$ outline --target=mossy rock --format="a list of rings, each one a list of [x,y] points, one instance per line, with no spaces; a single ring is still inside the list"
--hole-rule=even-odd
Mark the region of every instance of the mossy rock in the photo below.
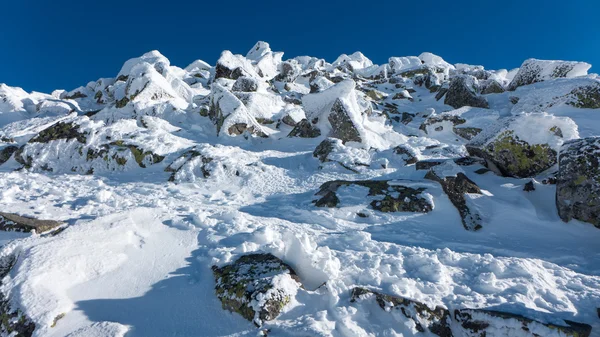
[[[600,109],[600,84],[595,84],[574,89],[571,93],[572,99],[567,103],[578,108],[595,109]]]
[[[86,134],[79,132],[79,125],[72,122],[59,122],[45,129],[40,132],[33,138],[28,142],[33,143],[47,143],[54,140],[65,139],[65,140],[76,139],[80,143],[86,144]]]
[[[233,263],[222,267],[213,266],[212,268],[216,283],[215,291],[224,309],[237,313],[259,327],[265,322],[275,319],[281,312],[295,294],[289,293],[287,289],[277,286],[282,282],[281,278],[290,278],[286,280],[299,287],[299,279],[294,270],[284,262],[271,254],[256,253],[242,256]]]
[[[500,134],[493,140],[483,147],[467,145],[467,149],[470,155],[479,157],[493,162],[500,172],[505,176],[524,178],[532,177],[548,169],[557,163],[557,152],[547,144],[530,144],[520,139],[515,135],[513,131],[509,130]]]

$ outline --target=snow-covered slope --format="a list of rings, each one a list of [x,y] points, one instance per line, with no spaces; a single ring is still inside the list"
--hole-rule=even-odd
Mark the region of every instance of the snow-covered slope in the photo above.
[[[360,52],[340,56],[333,63],[307,56],[287,59],[260,41],[244,56],[224,51],[214,67],[198,59],[184,69],[174,66],[156,50],[130,60],[111,78],[103,78],[72,90],[42,94],[0,84],[0,212],[60,221],[60,227],[44,233],[0,232],[0,315],[0,336],[405,336],[600,336],[600,270],[599,231],[588,219],[577,220],[577,213],[597,214],[600,174],[593,154],[578,160],[563,157],[576,152],[573,139],[600,135],[600,80],[585,63],[529,59],[519,70],[488,70],[481,66],[450,64],[432,53],[394,58],[378,66]],[[559,176],[571,195],[589,195],[585,204],[560,199],[560,206],[573,208],[574,219],[564,223],[557,213],[556,174],[567,161],[574,171]],[[0,215],[1,229],[16,228]],[[595,153],[588,140],[585,154]],[[563,144],[569,144],[569,153],[562,154]]]

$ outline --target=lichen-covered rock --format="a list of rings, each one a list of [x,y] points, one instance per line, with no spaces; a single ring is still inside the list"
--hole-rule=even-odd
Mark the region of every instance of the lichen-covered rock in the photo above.
[[[475,231],[482,228],[482,220],[480,215],[476,210],[469,207],[465,198],[465,193],[482,194],[480,188],[463,173],[461,172],[457,173],[456,176],[448,176],[442,177],[434,170],[430,170],[425,176],[426,179],[436,181],[440,184],[452,203],[457,209],[461,217],[464,228],[468,230]]]
[[[337,180],[324,183],[316,194],[321,197],[313,202],[319,207],[336,207],[339,203],[339,199],[337,193],[340,187],[357,186],[368,188],[368,193],[365,197],[370,201],[370,205],[372,209],[383,212],[417,212],[426,213],[434,209],[430,199],[424,196],[423,193],[426,189],[421,187],[415,188],[407,187],[393,181],[385,180],[370,180],[354,181]]]
[[[306,119],[302,119],[301,121],[297,123],[292,131],[288,135],[288,137],[312,138],[320,137],[321,131]]]
[[[591,137],[571,141],[564,144],[560,152],[559,161],[559,169],[556,184],[556,202],[559,215],[563,221],[567,221],[575,219],[593,224],[600,229],[600,169],[599,165],[600,145],[600,137]]]
[[[275,319],[295,295],[300,285],[298,276],[291,267],[278,258],[270,254],[257,253],[242,256],[233,263],[222,267],[213,266],[212,270],[216,281],[216,293],[224,309],[235,312],[260,327],[265,322]]]
[[[509,85],[508,90],[512,91],[518,87],[531,84],[556,78],[572,77],[586,75],[591,65],[584,62],[560,61],[529,59],[522,64],[517,73]]]
[[[483,97],[479,96],[477,92],[477,79],[472,76],[466,75],[455,76],[451,81],[449,88],[445,95],[444,103],[457,109],[461,107],[466,106],[485,108],[489,107],[487,100]]]
[[[532,337],[553,336],[578,337],[586,337],[590,336],[592,328],[590,325],[565,320],[565,325],[559,325],[539,322],[525,317],[521,315],[491,310],[479,309],[458,309],[454,311],[453,320],[459,323],[452,327],[455,331],[454,335],[469,337],[502,336],[523,336]]]
[[[468,145],[467,149],[470,155],[475,156],[491,161],[498,169],[502,175],[522,178],[534,176],[548,169],[557,163],[557,152],[547,144],[530,144],[520,138],[511,131],[505,131],[483,147]]]
[[[6,231],[29,232],[34,231],[38,233],[41,233],[49,231],[63,224],[57,221],[51,220],[39,220],[34,218],[28,217],[24,217],[17,214],[12,213],[0,212],[0,230]]]
[[[244,76],[238,78],[233,85],[232,89],[233,91],[250,92],[256,92],[258,89],[259,85],[257,80],[253,78]]]
[[[35,325],[21,310],[12,308],[11,303],[4,293],[0,292],[0,333],[2,336],[21,337],[31,337],[35,329]],[[0,285],[2,284],[1,280],[5,278],[14,266],[17,260],[17,256],[13,255],[7,255],[0,257]]]
[[[53,140],[63,139],[67,140],[74,139],[81,143],[86,143],[86,134],[79,132],[79,125],[71,122],[59,122],[45,129],[38,133],[38,135],[31,139],[29,143],[47,143]]]
[[[571,98],[567,102],[567,104],[580,108],[595,109],[600,109],[600,83],[596,81],[596,83],[585,86],[579,87],[572,90],[570,94]]]
[[[374,299],[382,310],[387,312],[396,311],[400,312],[406,318],[413,321],[417,330],[422,333],[428,332],[441,337],[452,337],[451,322],[450,312],[446,309],[438,306],[433,310],[423,303],[402,297],[398,296],[387,295],[361,287],[357,287],[352,290],[350,302],[355,303],[359,303]]]
[[[530,114],[523,114],[513,117],[502,119],[491,125],[483,132],[475,137],[465,146],[470,155],[486,159],[489,168],[504,176],[524,178],[532,177],[554,166],[557,162],[557,153],[564,142],[579,137],[577,126],[571,119],[564,117],[557,117],[543,113],[534,113]]]

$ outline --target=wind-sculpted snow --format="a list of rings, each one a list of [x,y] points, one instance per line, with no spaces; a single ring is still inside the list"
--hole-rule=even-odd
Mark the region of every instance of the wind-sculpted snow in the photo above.
[[[0,232],[0,256],[13,260],[0,283],[0,336],[20,330],[27,336],[299,336],[545,336],[599,335],[600,263],[596,214],[595,137],[600,135],[600,79],[582,62],[527,60],[522,68],[490,70],[478,65],[451,64],[434,54],[390,58],[386,64],[376,64],[360,52],[344,54],[332,62],[307,55],[286,59],[264,42],[258,42],[245,55],[224,51],[214,66],[199,59],[180,69],[156,50],[128,60],[113,78],[98,79],[70,91],[58,90],[46,95],[0,84],[0,212],[60,224],[57,228],[39,233]]]

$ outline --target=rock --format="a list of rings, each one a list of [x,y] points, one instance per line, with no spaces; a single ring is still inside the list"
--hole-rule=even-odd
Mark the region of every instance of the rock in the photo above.
[[[591,85],[584,86],[573,89],[570,94],[573,97],[567,101],[567,104],[574,106],[578,108],[595,109],[600,109],[600,83],[596,82],[595,84]]]
[[[567,222],[574,219],[590,223],[600,228],[600,169],[598,156],[600,152],[600,137],[592,137],[569,141],[564,144],[560,152],[558,174],[556,178],[556,202],[559,215],[563,221]]]
[[[49,231],[63,224],[63,223],[57,221],[49,220],[40,220],[33,218],[29,217],[25,217],[12,213],[0,212],[0,230],[8,231],[27,232],[35,231],[37,234]]]
[[[0,150],[0,165],[1,165],[10,159],[10,158],[19,148],[19,147],[12,145],[10,145],[5,147]]]
[[[298,65],[294,63],[290,60],[281,63],[281,69],[280,73],[276,76],[274,80],[276,81],[290,83],[288,82],[292,82],[300,75],[301,69]]]
[[[480,215],[475,209],[471,209],[467,203],[465,197],[465,193],[482,194],[478,186],[465,175],[464,173],[460,172],[453,176],[440,177],[434,170],[430,170],[425,176],[426,179],[436,181],[440,184],[452,203],[457,209],[461,217],[464,228],[471,231],[476,231],[482,228],[482,220]]]
[[[428,199],[422,196],[426,188],[413,188],[400,185],[392,181],[384,180],[372,180],[354,181],[337,180],[324,183],[316,194],[322,197],[313,202],[320,207],[335,207],[340,203],[336,193],[340,187],[353,185],[369,188],[368,197],[375,197],[382,196],[371,201],[370,205],[372,209],[383,212],[417,212],[426,213],[432,210],[433,206]]]
[[[325,162],[329,161],[328,157],[329,155],[333,150],[336,142],[332,139],[325,139],[317,146],[313,152],[313,157],[318,158],[320,162]]]
[[[403,156],[406,165],[411,165],[417,163],[418,161],[417,154],[411,147],[401,145],[394,148],[394,153]]]
[[[385,96],[382,92],[375,90],[370,90],[366,92],[366,96],[375,101],[380,101],[384,99],[385,97]]]
[[[477,94],[477,81],[474,77],[467,75],[462,75],[453,78],[450,83],[447,93],[446,92],[444,103],[457,109],[461,107],[466,106],[485,108],[489,107],[487,100]]]
[[[12,308],[11,302],[4,293],[0,292],[0,331],[3,335],[15,337],[31,337],[36,328],[35,323],[20,310]],[[17,261],[17,256],[13,255],[7,255],[0,258],[0,280],[4,279],[9,273]]]
[[[29,141],[31,143],[47,143],[53,140],[64,139],[66,140],[75,139],[80,143],[86,143],[86,138],[85,134],[79,132],[79,125],[75,124],[71,122],[59,122],[43,130],[36,136]]]
[[[556,78],[565,78],[586,75],[591,65],[583,62],[561,61],[551,61],[547,60],[527,59],[521,66],[508,87],[508,91],[513,91],[518,87],[531,84]]]
[[[291,267],[278,258],[270,254],[256,253],[242,256],[233,263],[222,267],[213,266],[212,268],[216,283],[215,290],[223,308],[232,312],[236,312],[259,327],[265,322],[276,318],[295,295],[299,285],[299,278]]]
[[[416,170],[428,170],[433,167],[438,166],[451,161],[460,166],[469,166],[478,164],[483,165],[485,164],[485,161],[474,157],[459,157],[461,158],[447,159],[433,159],[418,161],[415,166]]]
[[[467,150],[471,156],[479,157],[490,161],[499,170],[502,175],[506,176],[524,178],[534,176],[548,169],[557,163],[557,152],[547,144],[530,144],[522,140],[509,129],[496,136],[494,140],[483,146],[471,144],[467,144]]]
[[[330,136],[336,138],[341,139],[344,143],[350,141],[359,142],[363,141],[359,133],[349,115],[349,112],[346,107],[341,100],[337,99],[334,104],[328,117],[328,120],[332,128]]]
[[[587,337],[591,335],[592,326],[565,320],[566,326],[561,326],[548,323],[544,323],[530,319],[520,315],[491,310],[479,309],[458,309],[454,311],[453,319],[459,324],[453,329],[462,331],[454,331],[455,335],[480,337],[491,336],[520,336],[537,337],[558,335],[568,337]]]
[[[238,78],[233,85],[232,89],[233,91],[250,92],[256,92],[258,89],[258,82],[256,79],[248,77],[243,76]]]
[[[257,78],[261,77],[256,73],[250,61],[240,55],[234,55],[229,51],[225,50],[227,51],[223,51],[215,67],[215,79],[224,78],[236,80],[240,77],[245,76]]]
[[[523,190],[527,192],[535,191],[535,186],[533,180],[527,182],[524,186]]]
[[[500,93],[506,92],[504,88],[498,81],[494,80],[489,80],[489,81],[485,83],[482,90],[481,89],[481,94],[485,94]]]
[[[480,133],[484,130],[483,129],[475,127],[453,127],[453,132],[457,135],[467,140],[470,140],[474,138]]]
[[[179,181],[178,176],[179,172],[184,171],[189,171],[193,172],[199,170],[202,177],[207,178],[210,176],[210,170],[207,165],[212,162],[213,158],[201,155],[203,154],[199,151],[194,149],[194,150],[187,151],[179,157],[173,161],[170,165],[165,168],[164,172],[171,172],[171,175],[167,181],[174,182]]]
[[[359,303],[374,298],[380,308],[386,312],[396,311],[408,319],[412,320],[419,332],[429,332],[440,337],[452,337],[451,322],[450,312],[446,309],[442,307],[438,307],[431,309],[423,303],[398,296],[385,295],[362,287],[355,287],[351,293],[351,303]]]
[[[320,137],[321,131],[312,124],[306,119],[302,119],[301,121],[297,123],[292,131],[288,135],[288,137],[313,138]]]
[[[454,126],[460,125],[466,123],[466,120],[460,116],[447,114],[442,115],[429,117],[420,125],[419,129],[423,131],[427,134],[428,132],[427,130],[429,126],[440,123],[446,122],[450,122]]]

